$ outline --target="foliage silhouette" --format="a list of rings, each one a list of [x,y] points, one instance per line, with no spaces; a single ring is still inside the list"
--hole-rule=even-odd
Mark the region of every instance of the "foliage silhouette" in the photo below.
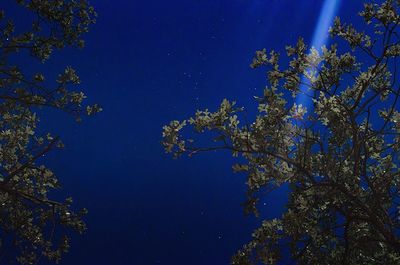
[[[361,31],[337,18],[330,30],[331,37],[338,42],[330,47],[308,48],[300,37],[296,45],[286,47],[287,59],[282,59],[278,52],[257,51],[251,67],[266,67],[268,84],[262,97],[256,97],[259,112],[250,123],[244,109],[225,99],[216,111],[198,110],[193,117],[182,121],[174,121],[163,127],[163,145],[166,151],[177,157],[183,154],[191,155],[212,150],[230,150],[234,156],[241,156],[233,167],[233,171],[246,173],[248,190],[245,211],[258,215],[257,207],[260,196],[285,184],[290,187],[289,200],[281,218],[262,221],[261,226],[252,233],[252,240],[233,256],[231,264],[275,264],[289,260],[291,264],[400,264],[399,206],[400,184],[399,158],[400,142],[400,119],[399,106],[400,84],[397,71],[400,52],[400,36],[398,31],[400,0],[388,0],[364,5],[361,15],[366,27]],[[312,104],[312,112],[295,102],[298,95],[308,99]],[[290,250],[290,257],[283,257],[283,250]],[[204,147],[205,139],[197,140],[202,136],[209,140],[210,144]],[[187,127],[194,129],[186,132]]]
[[[49,133],[42,136],[35,133],[39,119],[38,110],[43,108],[63,110],[79,121],[83,115],[91,115],[101,110],[98,105],[83,105],[85,94],[70,87],[80,84],[80,80],[72,67],[66,67],[53,83],[46,80],[43,72],[31,73],[27,65],[37,62],[45,64],[54,50],[60,50],[68,46],[84,47],[82,36],[95,21],[96,14],[86,0],[18,0],[9,2],[0,9],[0,175],[0,263],[12,264],[16,263],[27,264],[39,264],[41,259],[58,262],[69,247],[69,231],[73,230],[81,233],[86,229],[82,217],[86,212],[85,208],[75,213],[71,208],[72,199],[68,198],[63,201],[52,200],[47,196],[50,191],[61,187],[54,173],[42,164],[45,154],[55,148],[61,148],[63,145],[58,136],[53,136]],[[8,12],[7,8],[13,11]]]

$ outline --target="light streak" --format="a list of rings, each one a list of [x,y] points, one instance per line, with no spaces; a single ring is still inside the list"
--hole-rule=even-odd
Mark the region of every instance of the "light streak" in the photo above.
[[[327,44],[329,33],[328,35],[329,28],[332,24],[341,0],[325,0],[320,13],[316,28],[314,32],[311,46],[320,51],[322,46]],[[309,103],[309,98],[304,94],[308,91],[307,83],[307,79],[303,77],[301,81],[302,85],[300,85],[300,92],[295,100],[297,105],[301,104],[302,106],[307,107],[308,111],[310,110]]]

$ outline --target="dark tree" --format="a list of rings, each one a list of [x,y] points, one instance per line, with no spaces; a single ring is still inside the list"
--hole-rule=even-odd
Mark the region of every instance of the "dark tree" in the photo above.
[[[75,212],[71,209],[72,198],[68,198],[63,201],[53,200],[47,196],[50,191],[61,186],[52,171],[43,165],[44,155],[51,150],[64,146],[59,138],[50,134],[39,135],[35,132],[39,119],[36,111],[42,108],[57,109],[67,112],[79,121],[83,115],[91,115],[101,110],[98,106],[82,106],[85,94],[72,88],[80,83],[80,79],[71,67],[65,68],[54,82],[47,81],[43,72],[32,73],[25,66],[37,62],[44,64],[54,50],[60,50],[67,46],[84,47],[82,36],[95,21],[96,14],[86,0],[19,0],[15,1],[5,1],[0,9],[0,213],[0,264],[11,264],[18,262],[24,264],[38,264],[42,258],[57,262],[69,248],[69,234],[72,229],[80,233],[86,229],[82,217],[87,210]],[[12,7],[12,12],[6,11]],[[17,16],[14,11],[20,11]]]
[[[236,107],[235,103],[225,99],[217,111],[197,111],[194,117],[181,121],[173,121],[163,128],[163,144],[166,151],[178,156],[186,153],[190,155],[211,150],[230,150],[234,156],[240,156],[239,163],[233,166],[234,171],[247,173],[248,192],[245,211],[257,213],[259,198],[266,192],[286,186],[290,187],[289,200],[281,218],[264,221],[252,235],[252,240],[233,256],[231,264],[273,264],[290,260],[291,264],[400,264],[400,173],[399,169],[400,133],[400,119],[399,106],[400,84],[398,74],[400,47],[399,22],[400,0],[387,0],[365,5],[360,15],[366,26],[360,31],[351,25],[343,24],[338,17],[329,32],[337,44],[317,50],[313,48],[309,49],[301,39],[293,46],[286,47],[287,59],[282,60],[278,52],[257,51],[251,67],[266,67],[268,86],[261,97],[257,97],[258,113],[251,123],[246,120],[244,108]],[[312,111],[308,111],[304,106],[294,104],[300,95],[312,103]],[[196,139],[203,135],[211,138],[208,146],[201,146]],[[290,251],[290,257],[283,257],[283,250]],[[184,132],[186,127],[192,128],[194,132]]]

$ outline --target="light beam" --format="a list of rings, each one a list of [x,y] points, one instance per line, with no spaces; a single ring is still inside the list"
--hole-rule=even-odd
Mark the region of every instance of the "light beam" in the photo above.
[[[319,51],[321,50],[321,47],[327,44],[329,34],[328,33],[329,28],[332,24],[336,13],[339,7],[341,0],[325,0],[321,10],[317,24],[314,33],[313,32],[312,46]],[[301,81],[302,85],[300,85],[300,89],[301,93],[297,96],[296,101],[297,106],[300,104],[309,109],[309,99],[304,95],[307,91],[307,86],[303,83],[307,83],[307,79],[303,77]]]

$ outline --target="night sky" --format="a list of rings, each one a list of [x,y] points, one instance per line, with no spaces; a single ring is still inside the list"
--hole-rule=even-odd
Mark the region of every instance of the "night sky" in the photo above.
[[[48,154],[47,165],[57,173],[63,185],[62,195],[72,195],[76,208],[86,207],[90,211],[87,217],[88,231],[84,236],[74,236],[70,252],[60,264],[133,265],[167,264],[174,265],[212,265],[229,264],[231,255],[250,239],[251,231],[260,224],[261,219],[244,215],[241,204],[245,199],[245,176],[231,173],[232,159],[228,152],[204,154],[190,158],[173,159],[165,154],[160,144],[162,127],[171,120],[186,118],[198,109],[208,108],[214,111],[224,97],[233,100],[253,113],[256,109],[253,95],[261,95],[266,83],[264,69],[252,70],[249,66],[255,51],[264,48],[282,51],[287,44],[294,44],[299,36],[303,36],[307,43],[311,43],[324,0],[174,0],[170,1],[154,0],[140,1],[117,0],[111,1],[91,0],[99,15],[97,23],[86,36],[87,47],[82,50],[68,50],[55,54],[46,65],[50,72],[59,72],[67,65],[74,66],[82,80],[81,88],[88,96],[88,102],[101,104],[104,111],[80,124],[75,123],[73,118],[61,113],[50,113],[41,118],[41,128],[60,135],[66,145],[66,149]],[[286,192],[277,192],[266,197],[262,217],[280,216],[286,200]],[[343,1],[337,13],[346,21],[361,21],[355,14],[362,8],[362,1]]]

